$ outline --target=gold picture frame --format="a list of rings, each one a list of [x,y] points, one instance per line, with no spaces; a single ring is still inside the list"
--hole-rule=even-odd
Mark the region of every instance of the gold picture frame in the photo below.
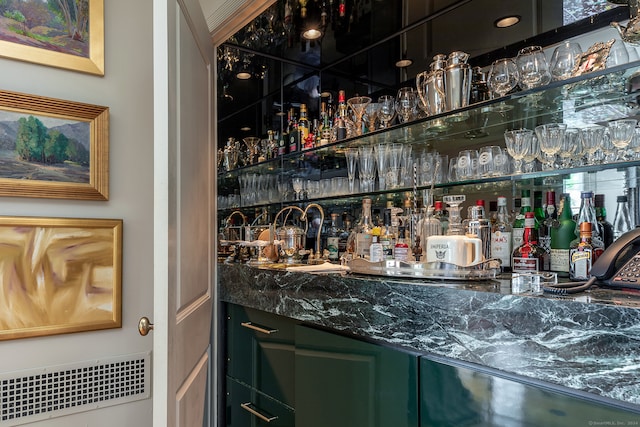
[[[576,77],[588,73],[600,70],[606,68],[606,62],[615,39],[612,39],[606,42],[599,42],[595,43],[586,51],[579,55],[576,61],[571,77]]]
[[[76,21],[67,23],[66,28],[51,28],[39,21],[35,28],[27,28],[25,16],[18,10],[4,17],[11,22],[10,28],[14,30],[13,34],[4,38],[0,37],[0,56],[13,59],[92,74],[104,77],[104,0],[81,0],[77,13],[69,13],[61,10],[57,15],[50,14],[57,17],[56,24],[62,19],[74,19]],[[36,0],[23,0],[23,3],[34,3],[41,6],[43,2]],[[78,15],[82,21],[78,24]]]
[[[87,200],[108,200],[109,194],[109,108],[107,107],[5,91],[0,91],[0,122],[8,123],[15,122],[4,135],[0,136],[0,196],[56,198]],[[56,147],[50,147],[55,137]]]
[[[0,217],[0,334],[0,340],[52,335],[122,327],[122,219],[83,219],[27,217]]]

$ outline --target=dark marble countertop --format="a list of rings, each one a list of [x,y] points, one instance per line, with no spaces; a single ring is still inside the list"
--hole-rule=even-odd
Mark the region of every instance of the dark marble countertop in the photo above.
[[[640,293],[598,289],[564,297],[512,294],[509,280],[458,283],[337,274],[321,275],[263,269],[237,264],[218,264],[219,297],[221,301],[243,305],[422,353],[439,355],[595,394],[640,406]]]

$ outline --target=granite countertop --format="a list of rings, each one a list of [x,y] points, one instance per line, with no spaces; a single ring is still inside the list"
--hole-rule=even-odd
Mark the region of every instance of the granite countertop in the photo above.
[[[512,294],[509,279],[459,283],[338,274],[320,275],[257,268],[239,264],[218,264],[219,300],[250,307],[423,353],[443,356],[588,392],[627,403],[640,404],[640,293],[615,290],[597,289],[565,297]]]

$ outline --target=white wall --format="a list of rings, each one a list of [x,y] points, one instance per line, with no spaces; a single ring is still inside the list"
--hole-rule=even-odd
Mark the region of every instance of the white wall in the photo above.
[[[0,372],[6,372],[149,351],[152,347],[152,334],[143,338],[137,333],[138,318],[153,315],[153,185],[152,0],[105,0],[105,76],[101,77],[49,67],[0,58],[0,89],[106,106],[110,107],[110,200],[101,202],[4,197],[0,199],[0,215],[11,216],[81,217],[90,218],[123,218],[123,328],[117,329],[0,342]],[[35,425],[58,426],[151,426],[151,399],[138,402],[45,421]]]

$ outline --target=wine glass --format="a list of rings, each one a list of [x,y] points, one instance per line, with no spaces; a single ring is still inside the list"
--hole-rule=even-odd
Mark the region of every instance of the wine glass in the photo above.
[[[378,114],[380,109],[380,104],[371,102],[366,106],[365,110],[365,114],[367,119],[368,125],[368,131],[371,132],[376,130],[376,122],[378,118]]]
[[[381,123],[381,128],[387,128],[393,120],[396,114],[395,105],[395,98],[390,95],[383,95],[378,98],[378,103],[380,107],[378,113]]]
[[[416,106],[417,98],[416,93],[412,87],[404,87],[399,89],[398,93],[396,97],[395,105],[396,111],[400,117],[403,123],[405,123],[413,119],[416,111]]]
[[[523,173],[522,166],[524,158],[531,149],[532,147],[533,131],[528,129],[519,129],[515,130],[509,130],[504,132],[505,143],[508,153],[514,160],[515,173]]]
[[[551,75],[554,81],[564,80],[571,77],[577,60],[580,56],[583,50],[578,42],[565,41],[555,48],[551,58],[549,66]]]
[[[348,105],[350,106],[355,115],[355,119],[356,135],[362,135],[362,129],[363,125],[362,118],[366,109],[367,105],[371,103],[372,99],[370,97],[362,96],[354,97],[347,100]]]
[[[495,61],[492,63],[487,80],[487,84],[491,92],[493,97],[503,97],[517,86],[519,79],[519,73],[515,62],[510,58],[504,58]],[[503,102],[491,108],[494,111],[501,112],[505,112],[514,108],[514,107]]]
[[[543,154],[544,169],[548,170],[554,168],[554,162],[556,154],[560,151],[564,137],[568,125],[564,123],[548,123],[550,124],[539,125],[535,129],[539,144],[541,153]]]
[[[631,158],[627,150],[635,133],[635,128],[637,124],[637,119],[622,119],[609,122],[607,124],[609,131],[611,143],[617,150],[617,155],[616,160],[626,160]]]
[[[604,137],[605,131],[605,127],[596,124],[582,128],[580,131],[581,141],[583,149],[587,157],[587,163],[591,165],[601,161],[597,158],[596,153],[601,147]]]
[[[578,128],[567,128],[562,142],[560,150],[558,151],[558,155],[560,159],[560,168],[569,168],[577,153],[580,152],[580,134]]]
[[[301,200],[302,198],[303,183],[303,179],[299,177],[295,177],[292,179],[292,183],[293,189],[295,193],[295,200]]]
[[[520,79],[519,83],[522,89],[526,90],[543,86],[551,81],[551,76],[544,52],[540,46],[530,46],[524,48],[519,51],[516,60]]]

